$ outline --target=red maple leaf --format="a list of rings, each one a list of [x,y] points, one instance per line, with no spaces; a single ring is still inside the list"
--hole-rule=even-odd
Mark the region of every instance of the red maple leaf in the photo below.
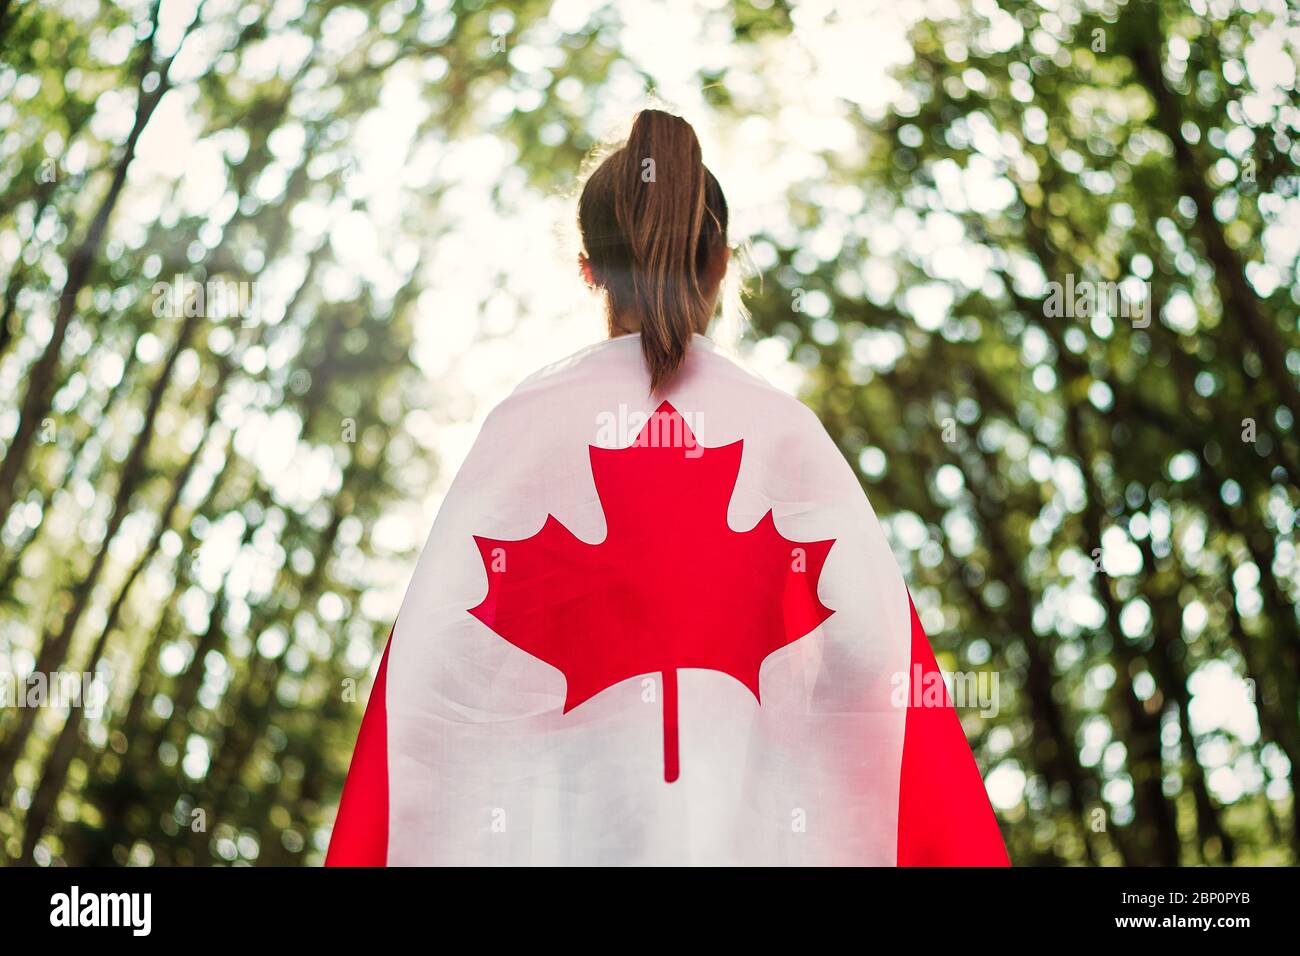
[[[832,614],[817,598],[818,579],[833,540],[794,543],[777,532],[771,510],[748,532],[733,532],[726,517],[740,466],[743,441],[709,449],[700,445],[680,414],[666,400],[652,415],[633,444],[626,449],[589,448],[593,478],[607,523],[607,538],[598,544],[585,544],[550,514],[538,534],[510,542],[475,536],[488,576],[488,595],[469,612],[510,643],[560,670],[567,679],[565,714],[603,690],[629,678],[652,673],[662,673],[665,781],[678,777],[677,669],[702,668],[727,673],[746,686],[760,703],[760,665],[770,653],[806,635]]]

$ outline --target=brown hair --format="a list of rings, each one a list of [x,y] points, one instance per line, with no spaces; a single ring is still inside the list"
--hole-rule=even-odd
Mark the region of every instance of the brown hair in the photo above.
[[[593,172],[583,188],[578,206],[579,226],[593,281],[609,295],[611,334],[615,315],[628,315],[639,319],[643,354],[650,373],[652,392],[660,389],[681,366],[693,333],[705,331],[713,312],[713,295],[701,288],[714,257],[725,246],[728,215],[725,198],[715,176],[702,164],[700,147],[694,130],[684,119],[653,108],[638,113],[626,143],[608,156]]]

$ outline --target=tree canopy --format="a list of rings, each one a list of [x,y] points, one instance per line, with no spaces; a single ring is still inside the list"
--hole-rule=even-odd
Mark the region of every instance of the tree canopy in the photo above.
[[[9,698],[0,709],[0,858],[49,864],[319,863],[373,671],[436,501],[485,408],[534,366],[601,332],[554,225],[572,220],[572,187],[586,155],[654,92],[697,123],[748,255],[751,320],[740,349],[811,404],[855,468],[887,529],[943,667],[999,677],[998,707],[960,711],[1017,864],[1294,863],[1300,856],[1300,620],[1295,508],[1300,498],[1300,96],[1300,18],[1286,0],[938,0],[871,5],[758,0],[688,4],[421,2],[3,0],[0,20],[0,675],[91,674],[107,694],[102,707]]]

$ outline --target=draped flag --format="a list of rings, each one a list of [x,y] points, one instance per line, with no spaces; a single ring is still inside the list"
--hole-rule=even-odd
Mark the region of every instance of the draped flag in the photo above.
[[[329,865],[1006,865],[1006,853],[972,754],[885,536],[852,470],[809,409],[726,359],[706,337],[695,336],[682,370],[653,402],[637,336],[624,336],[587,349],[530,377],[490,414],[438,513],[384,653],[360,731],[327,857]],[[939,685],[939,695],[909,693],[919,682]]]

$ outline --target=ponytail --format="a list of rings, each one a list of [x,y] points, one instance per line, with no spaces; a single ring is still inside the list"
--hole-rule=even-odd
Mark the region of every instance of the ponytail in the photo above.
[[[660,390],[680,367],[694,333],[704,333],[713,312],[713,294],[703,281],[714,257],[726,243],[727,208],[719,183],[702,163],[699,143],[691,126],[684,119],[655,109],[638,113],[626,144],[607,158],[588,179],[579,202],[579,224],[594,280],[608,292],[611,326],[617,314],[639,320],[643,355],[650,373],[652,392]]]

